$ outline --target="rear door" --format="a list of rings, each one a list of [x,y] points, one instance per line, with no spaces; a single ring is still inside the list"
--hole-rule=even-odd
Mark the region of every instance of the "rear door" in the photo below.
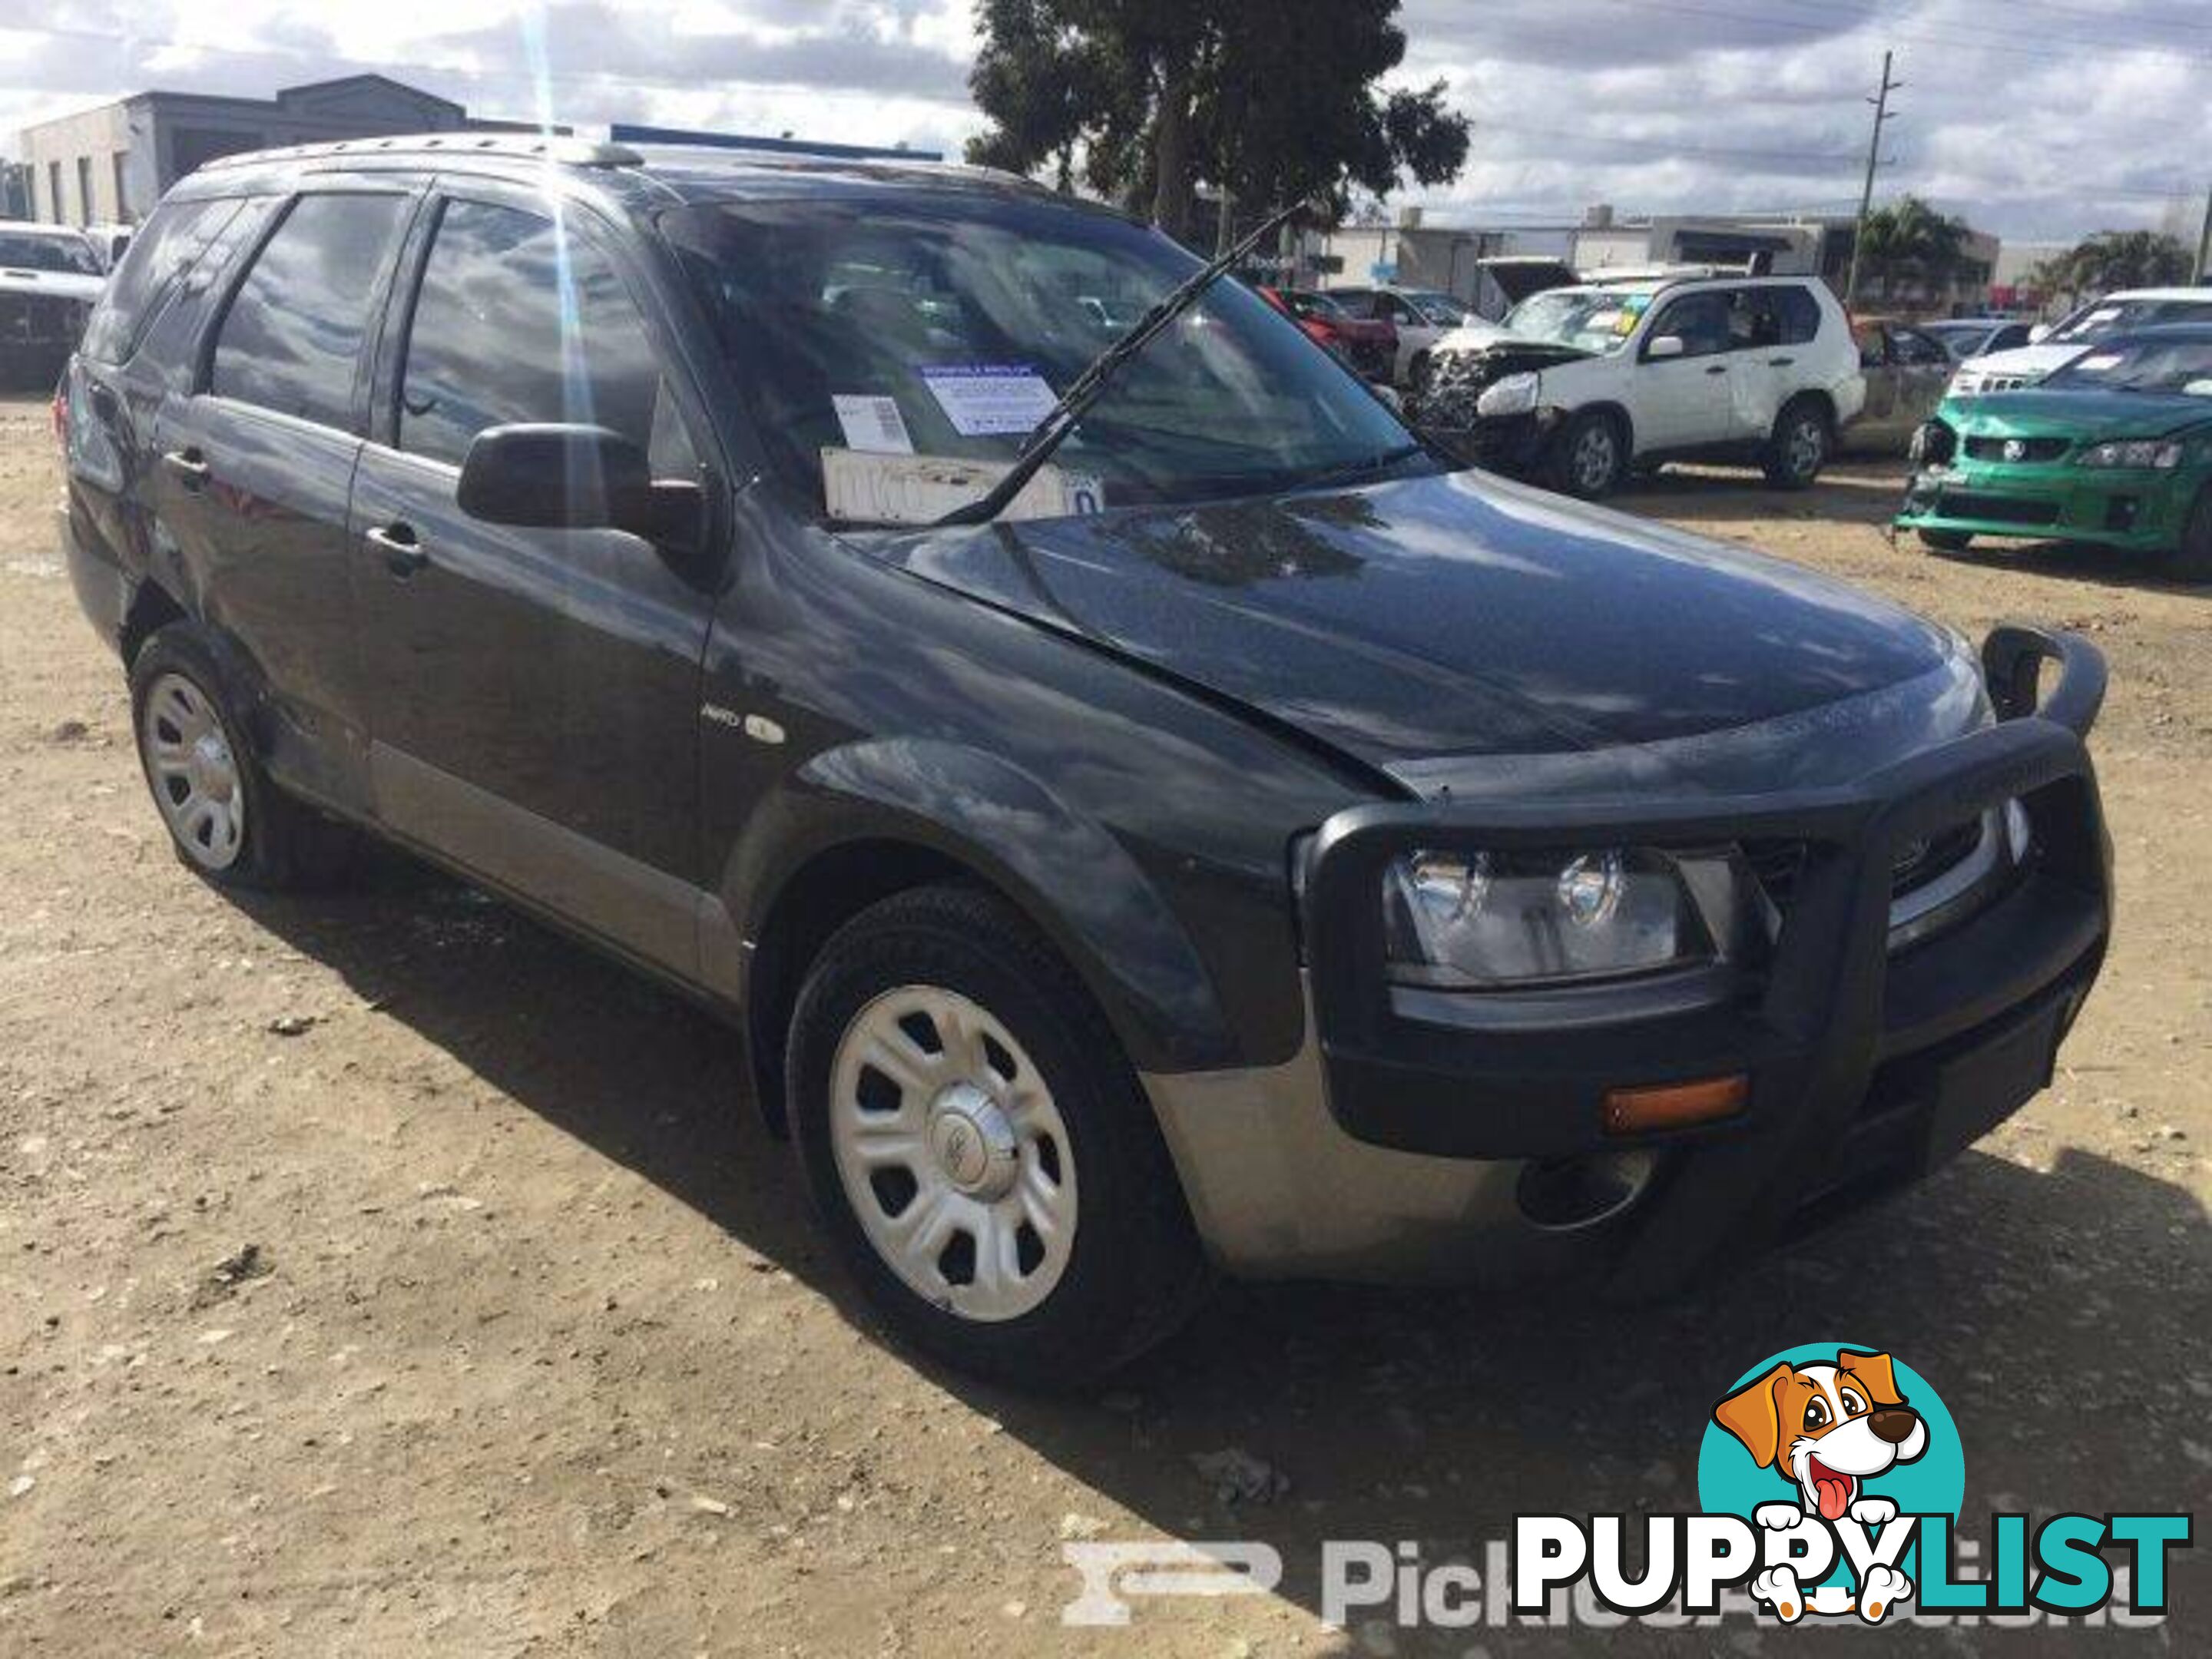
[[[352,570],[376,699],[370,764],[379,815],[395,830],[654,963],[686,973],[696,965],[700,676],[713,599],[698,567],[627,532],[514,528],[472,520],[456,503],[459,467],[474,437],[489,426],[520,422],[584,422],[610,427],[647,447],[659,477],[702,479],[698,421],[678,407],[667,341],[645,305],[643,274],[592,216],[520,190],[475,183],[443,189],[416,240],[379,376],[376,428],[358,468],[350,514]]]
[[[1732,439],[1739,442],[1764,443],[1771,434],[1781,409],[1798,392],[1820,382],[1820,365],[1812,357],[1822,321],[1818,301],[1801,284],[1748,285],[1730,295],[1730,386]]]
[[[166,402],[154,433],[157,458],[149,487],[155,516],[174,545],[199,612],[240,651],[262,696],[257,743],[273,775],[299,792],[356,811],[364,803],[363,684],[348,580],[347,507],[365,413],[365,347],[417,197],[403,185],[331,181],[285,202],[200,343],[189,394]]]

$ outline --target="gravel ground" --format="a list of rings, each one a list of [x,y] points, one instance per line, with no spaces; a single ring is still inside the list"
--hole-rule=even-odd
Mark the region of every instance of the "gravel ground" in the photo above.
[[[2212,592],[2189,592],[2084,553],[1946,563],[1883,539],[1895,470],[1855,463],[1808,496],[1775,497],[1740,473],[1665,477],[1624,505],[1853,577],[1972,631],[2011,614],[2089,629],[2112,656],[2116,689],[2098,744],[2124,890],[2115,953],[2052,1091],[1917,1193],[1677,1304],[1634,1312],[1467,1295],[1235,1287],[1144,1374],[1097,1399],[1040,1402],[926,1370],[886,1346],[808,1230],[784,1151],[759,1130],[718,1030],[667,996],[467,891],[394,860],[347,896],[288,902],[222,898],[173,863],[137,777],[119,673],[80,619],[49,538],[57,474],[43,407],[21,398],[0,411],[0,1650],[10,1653],[1235,1655],[1565,1653],[1590,1638],[1488,1626],[1449,1636],[1322,1627],[1317,1565],[1322,1539],[1414,1540],[1431,1565],[1506,1536],[1516,1511],[1688,1507],[1703,1419],[1735,1373],[1782,1346],[1834,1336],[1889,1349],[1941,1389],[1966,1441],[1968,1534],[1991,1507],[2092,1512],[2185,1509],[2212,1489],[2208,1092]],[[1127,1631],[1064,1630],[1065,1539],[1257,1539],[1281,1548],[1290,1571],[1276,1595],[1144,1606]],[[2199,1553],[2176,1571],[2177,1620],[2153,1632],[1909,1629],[1877,1638],[1891,1651],[2208,1650],[2212,1585]],[[1735,1618],[1719,1632],[1631,1635],[1632,1649],[1761,1653],[1798,1640]]]

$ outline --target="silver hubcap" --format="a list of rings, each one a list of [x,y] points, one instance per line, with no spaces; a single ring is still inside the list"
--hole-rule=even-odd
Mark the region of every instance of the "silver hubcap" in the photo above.
[[[908,986],[883,994],[858,1012],[842,1039],[833,1062],[830,1115],[830,1146],[845,1194],[873,1249],[910,1289],[939,1308],[981,1322],[1010,1320],[1032,1310],[1051,1293],[1066,1267],[1078,1220],[1077,1178],[1066,1127],[1042,1075],[1005,1027],[978,1003],[940,987]]]
[[[1602,426],[1593,426],[1578,435],[1573,452],[1573,469],[1577,485],[1584,490],[1594,491],[1602,488],[1611,478],[1615,468],[1615,447],[1611,433]]]
[[[1812,420],[1802,420],[1792,428],[1788,447],[1788,458],[1795,476],[1804,477],[1816,471],[1823,457],[1824,438],[1820,428]]]
[[[188,678],[173,673],[159,676],[148,694],[139,740],[155,799],[173,836],[192,862],[210,870],[227,869],[240,854],[245,828],[245,799],[237,762],[228,737],[209,697]]]

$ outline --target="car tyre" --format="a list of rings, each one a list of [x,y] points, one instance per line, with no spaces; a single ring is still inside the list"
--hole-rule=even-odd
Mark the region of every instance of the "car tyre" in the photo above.
[[[1922,529],[1917,532],[1919,540],[1929,551],[1946,556],[1957,556],[1968,552],[1974,538],[1969,532]]]
[[[1814,399],[1801,398],[1784,407],[1777,420],[1763,464],[1765,477],[1773,489],[1801,491],[1814,485],[1832,453],[1833,439],[1827,414]]]
[[[2179,544],[2166,556],[2163,565],[2166,574],[2178,580],[2191,583],[2212,582],[2212,488],[2209,488],[2198,495],[2187,516]]]
[[[270,779],[252,750],[234,678],[224,671],[221,654],[202,626],[181,621],[160,629],[141,647],[129,669],[134,733],[143,775],[179,860],[196,874],[219,885],[276,890],[317,888],[332,884],[349,869],[358,847],[358,833],[285,794]]]
[[[1597,501],[1617,491],[1626,479],[1632,462],[1630,442],[1624,422],[1607,410],[1583,410],[1571,416],[1553,443],[1550,457],[1550,483],[1556,490],[1587,501]]]
[[[878,902],[836,933],[808,969],[787,1037],[788,1118],[810,1194],[846,1266],[891,1327],[916,1347],[966,1371],[1024,1386],[1056,1388],[1096,1382],[1169,1335],[1198,1304],[1208,1282],[1203,1256],[1151,1107],[1112,1030],[1078,977],[1019,913],[994,894],[949,884],[909,890]]]

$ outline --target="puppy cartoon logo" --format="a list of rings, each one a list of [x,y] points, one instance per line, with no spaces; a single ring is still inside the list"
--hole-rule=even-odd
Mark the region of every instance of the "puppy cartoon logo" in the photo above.
[[[1712,1407],[1699,1459],[1699,1492],[1707,1511],[1739,1514],[1752,1522],[1760,1543],[1758,1566],[1746,1587],[1755,1601],[1783,1621],[1850,1615],[1877,1625],[1916,1595],[1920,1516],[1957,1517],[1964,1489],[1963,1460],[1954,1425],[1942,1401],[1917,1372],[1870,1346],[1831,1343],[1786,1350],[1742,1376]]]
[[[1879,1527],[1895,1520],[1899,1511],[1894,1499],[1865,1493],[1867,1482],[1924,1455],[1929,1443],[1927,1424],[1899,1389],[1893,1363],[1888,1355],[1839,1350],[1833,1363],[1777,1364],[1771,1370],[1721,1401],[1713,1410],[1714,1421],[1744,1446],[1760,1469],[1771,1469],[1796,1487],[1797,1503],[1761,1504],[1752,1517],[1763,1528],[1780,1533],[1797,1528],[1814,1514],[1832,1526],[1847,1517],[1864,1527]],[[1815,1592],[1817,1612],[1857,1612],[1869,1622],[1878,1622],[1893,1604],[1912,1595],[1912,1583],[1893,1567],[1875,1566],[1856,1597],[1843,1601]],[[1753,1580],[1752,1593],[1788,1623],[1799,1618],[1809,1605],[1792,1567],[1772,1567]]]

